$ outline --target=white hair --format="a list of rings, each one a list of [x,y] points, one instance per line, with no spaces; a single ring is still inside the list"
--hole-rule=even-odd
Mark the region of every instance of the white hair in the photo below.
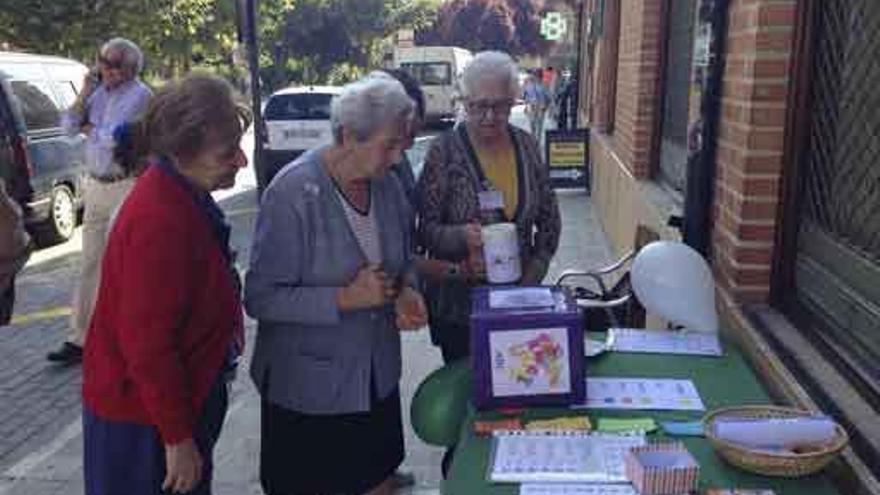
[[[461,94],[466,98],[473,94],[478,84],[483,81],[503,81],[509,84],[511,98],[518,98],[520,91],[518,74],[519,70],[517,65],[508,54],[497,51],[485,51],[477,53],[463,71],[461,81]]]
[[[102,55],[110,50],[120,51],[125,67],[133,69],[136,74],[140,73],[143,68],[143,54],[140,48],[133,42],[124,38],[117,37],[109,40],[102,45],[100,52]]]
[[[407,121],[412,118],[414,104],[405,91],[403,85],[392,77],[379,76],[374,73],[358,81],[344,86],[340,95],[332,101],[330,121],[334,139],[337,144],[341,143],[343,129],[350,131],[359,142],[367,141],[383,126],[390,123]]]

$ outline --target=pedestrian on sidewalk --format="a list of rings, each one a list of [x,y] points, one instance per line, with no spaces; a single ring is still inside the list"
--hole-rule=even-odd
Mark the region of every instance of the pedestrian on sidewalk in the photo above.
[[[81,91],[71,108],[64,115],[62,124],[71,135],[86,133],[86,176],[84,186],[84,201],[81,277],[73,298],[69,334],[66,340],[58,350],[47,354],[48,361],[74,365],[80,361],[100,276],[100,268],[111,217],[122,202],[134,182],[133,171],[124,169],[114,158],[115,136],[118,128],[141,117],[145,111],[152,92],[138,77],[143,65],[143,55],[138,46],[127,39],[115,38],[106,42],[100,50],[97,65],[85,78]]]
[[[426,279],[432,341],[440,346],[444,362],[449,363],[469,356],[470,288],[485,282],[482,263],[481,214],[481,196],[490,195],[500,197],[502,220],[517,223],[523,271],[522,284],[539,284],[544,277],[559,240],[561,227],[559,210],[555,194],[550,184],[548,169],[534,136],[508,124],[511,108],[518,93],[517,66],[508,55],[500,52],[483,52],[476,55],[463,73],[462,85],[467,120],[435,138],[426,156],[425,168],[419,183],[420,201],[421,237],[430,258],[444,260],[454,265],[442,280]]]
[[[29,257],[31,250],[31,242],[23,224],[21,208],[7,193],[4,180],[0,177],[0,326],[8,324],[12,314],[14,301],[14,281],[16,273],[23,267]]]
[[[422,282],[431,279],[443,282],[450,270],[456,270],[456,264],[445,260],[428,258],[424,256],[424,250],[419,241],[418,212],[420,197],[417,186],[417,180],[414,173],[413,166],[404,152],[400,163],[393,165],[392,170],[400,181],[414,211],[412,220],[415,258],[418,273]],[[415,105],[415,113],[411,126],[408,139],[404,145],[404,151],[411,148],[417,135],[424,126],[425,112],[425,104],[424,95],[416,80],[405,71],[395,70],[384,71],[400,81]]]
[[[542,142],[545,121],[547,112],[551,102],[547,87],[543,83],[540,73],[537,71],[529,75],[522,93],[525,104],[525,112],[529,119],[531,134],[538,143]]]
[[[130,140],[133,148],[148,153],[145,169],[114,220],[103,261],[101,281],[84,357],[83,376],[84,475],[86,495],[156,495],[168,493],[211,494],[212,453],[226,414],[228,390],[243,343],[240,285],[229,243],[230,230],[209,192],[234,186],[236,173],[248,163],[239,142],[250,123],[249,111],[235,102],[231,85],[213,76],[193,75],[163,87],[151,103],[144,121],[136,125]]]
[[[564,83],[562,88],[556,98],[557,117],[557,128],[560,130],[571,130],[576,128],[577,114],[577,109],[575,104],[578,87],[577,77],[572,77]]]
[[[404,458],[403,430],[399,386],[401,371],[400,331],[419,329],[426,323],[426,312],[412,265],[411,218],[408,201],[398,179],[388,172],[393,164],[399,162],[414,105],[398,81],[372,77],[346,86],[331,107],[332,144],[309,151],[281,170],[263,194],[246,285],[246,309],[259,322],[251,372],[262,399],[260,478],[266,495],[326,493],[392,494],[392,476]]]

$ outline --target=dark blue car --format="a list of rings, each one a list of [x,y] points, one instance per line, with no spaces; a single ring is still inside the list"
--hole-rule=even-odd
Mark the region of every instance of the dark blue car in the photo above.
[[[64,58],[5,52],[0,52],[0,176],[5,179],[10,193],[22,206],[28,228],[42,246],[65,241],[71,237],[77,224],[82,206],[82,188],[85,160],[85,136],[81,134],[68,135],[60,124],[61,113],[73,103],[80,89],[87,67],[75,61]]]

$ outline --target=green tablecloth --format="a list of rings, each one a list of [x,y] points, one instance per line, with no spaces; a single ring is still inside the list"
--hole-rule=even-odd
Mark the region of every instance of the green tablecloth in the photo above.
[[[664,378],[689,378],[693,380],[708,410],[728,406],[771,403],[768,395],[734,346],[727,342],[724,358],[661,355],[609,353],[588,360],[587,372],[588,376],[610,376]],[[758,488],[773,489],[777,495],[830,495],[838,493],[827,477],[822,475],[796,479],[782,479],[753,475],[728,465],[716,455],[707,440],[703,438],[688,437],[683,439],[687,447],[700,463],[700,491],[709,488]],[[518,493],[518,484],[491,484],[486,479],[490,447],[490,438],[474,436],[471,422],[476,418],[496,418],[499,414],[488,412],[475,413],[471,411],[463,427],[455,456],[446,480],[442,483],[442,493],[449,495],[513,495]],[[588,410],[594,425],[596,417],[652,417],[659,420],[670,419],[692,420],[701,418],[703,414],[698,412],[681,412]],[[530,408],[523,412],[523,418],[558,416],[573,413],[566,409]]]

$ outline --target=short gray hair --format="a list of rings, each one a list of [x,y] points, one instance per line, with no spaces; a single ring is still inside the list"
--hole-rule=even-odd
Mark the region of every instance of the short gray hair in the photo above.
[[[414,104],[398,81],[390,77],[377,77],[373,75],[344,86],[340,95],[333,100],[330,119],[334,140],[337,144],[341,143],[343,128],[349,130],[359,142],[367,141],[384,125],[394,122],[406,121],[412,118]]]
[[[509,84],[511,98],[518,98],[520,90],[518,74],[519,70],[517,65],[508,54],[497,51],[484,51],[477,53],[463,71],[461,81],[461,95],[466,98],[473,94],[477,84],[482,81],[489,80],[506,80]]]
[[[102,45],[100,52],[102,55],[109,50],[119,51],[122,55],[125,66],[135,70],[135,74],[140,73],[143,68],[143,54],[140,48],[133,42],[124,38],[118,37],[109,40]]]

